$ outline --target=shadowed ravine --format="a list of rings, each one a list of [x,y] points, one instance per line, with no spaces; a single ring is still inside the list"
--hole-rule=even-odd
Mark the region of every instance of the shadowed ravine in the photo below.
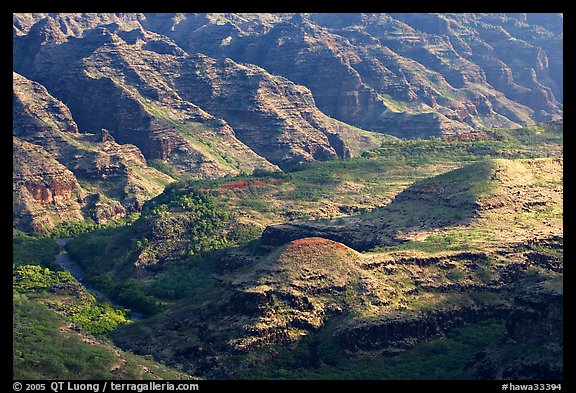
[[[91,286],[84,281],[84,272],[81,266],[74,260],[64,248],[74,238],[62,238],[55,240],[62,249],[62,250],[59,254],[55,256],[55,263],[67,270],[83,285],[85,289],[98,297],[99,298],[111,302],[107,295],[101,291]],[[129,317],[133,320],[140,320],[144,319],[144,315],[136,312],[131,312]]]
[[[563,151],[563,13],[13,13],[13,380],[168,380],[172,379],[305,380],[563,380]]]

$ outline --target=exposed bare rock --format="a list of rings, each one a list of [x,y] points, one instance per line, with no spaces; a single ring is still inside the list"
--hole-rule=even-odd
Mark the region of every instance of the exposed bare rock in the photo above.
[[[62,102],[52,97],[42,85],[33,82],[13,71],[13,129],[20,135],[31,135],[45,132],[58,130],[75,134],[79,132],[77,124],[75,123],[69,110]]]
[[[396,315],[389,315],[364,320],[360,319],[353,319],[338,328],[335,333],[335,339],[342,343],[344,347],[353,352],[360,351],[376,351],[384,353],[396,353],[408,349],[421,340],[441,337],[446,330],[482,320],[494,318],[504,319],[510,314],[510,308],[506,306],[491,306],[482,308],[435,310],[431,312],[406,312]]]
[[[27,231],[46,232],[53,228],[55,224],[65,221],[83,221],[82,209],[84,205],[85,191],[81,188],[72,172],[67,169],[40,147],[13,137],[13,203],[14,207],[13,218],[15,227]]]
[[[137,48],[168,56],[201,53],[220,59],[230,58],[238,62],[258,64],[267,71],[287,78],[310,89],[319,108],[330,116],[363,128],[408,137],[416,137],[468,132],[471,128],[524,125],[557,119],[562,116],[562,31],[562,15],[530,14],[529,18],[512,14],[229,14],[15,14],[13,18],[15,39],[14,57],[17,68],[27,75],[26,67],[39,67],[55,43],[70,46],[69,37],[82,37],[84,55],[94,50],[99,41],[118,42],[98,27],[104,27],[119,39]],[[74,60],[68,54],[45,65],[48,70]],[[48,41],[50,48],[43,48]]]
[[[486,349],[479,352],[466,366],[476,378],[485,379],[552,379],[557,380],[563,378],[562,354],[563,340],[563,292],[560,278],[518,288],[518,293],[515,299],[515,306],[506,319],[506,325],[508,341],[499,347]],[[527,353],[523,356],[514,355],[514,346],[524,345],[536,348],[542,341],[547,343],[545,349],[540,348],[532,353]]]
[[[14,72],[13,77],[13,134],[50,154],[51,158],[71,171],[75,183],[79,179],[86,181],[83,193],[92,195],[84,201],[87,214],[99,222],[124,216],[127,211],[139,211],[144,201],[161,192],[164,185],[171,181],[170,177],[152,168],[147,167],[147,162],[139,149],[133,145],[119,145],[105,129],[101,131],[101,138],[94,135],[81,133],[67,106],[49,94],[45,87]],[[19,169],[15,169],[15,177],[23,176]],[[104,206],[112,206],[108,212]]]
[[[167,38],[131,25],[114,24],[84,29],[79,39],[69,40],[50,17],[41,21],[52,35],[42,37],[42,42],[49,41],[50,45],[28,45],[35,35],[18,38],[16,53],[16,70],[41,82],[70,108],[81,129],[92,132],[105,128],[118,143],[130,143],[137,146],[146,158],[167,161],[177,172],[193,174],[198,177],[217,177],[255,169],[277,170],[268,160],[285,168],[306,161],[348,157],[376,144],[371,138],[357,130],[328,118],[317,109],[309,91],[282,78],[274,76],[255,66],[240,65],[230,61],[218,61],[202,56],[190,57]]]
[[[315,103],[310,91],[283,78],[271,75],[261,68],[250,65],[241,65],[229,59],[217,60],[201,55],[197,55],[187,59],[183,64],[175,84],[181,96],[197,104],[208,111],[225,119],[232,127],[238,137],[260,155],[264,156],[281,167],[288,168],[305,161],[322,160],[333,158],[349,158],[351,154],[348,146],[349,138],[362,139],[361,134],[328,118],[315,107]]]
[[[510,316],[507,321],[507,329],[509,337],[519,342],[528,343],[548,338],[557,343],[563,343],[563,291],[552,287],[546,287],[546,284],[541,284],[536,286],[520,289],[520,293],[515,298],[516,302],[519,306]]]
[[[147,28],[170,37],[189,53],[201,52],[210,56],[257,64],[267,70],[310,88],[319,108],[330,116],[363,128],[408,137],[416,137],[463,132],[477,126],[515,126],[556,119],[562,114],[561,34],[556,26],[562,25],[562,16],[535,15],[528,19],[513,15],[485,14],[322,14],[252,15],[181,14],[177,16],[146,14],[143,23]],[[434,117],[426,112],[436,112]]]

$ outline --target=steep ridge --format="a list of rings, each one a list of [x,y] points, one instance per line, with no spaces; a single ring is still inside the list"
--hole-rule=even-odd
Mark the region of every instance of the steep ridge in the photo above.
[[[80,131],[69,110],[63,103],[51,96],[43,86],[28,79],[13,71],[13,133],[23,136],[32,136],[37,134],[48,133],[61,130],[72,134],[76,134]]]
[[[161,76],[166,63],[174,62],[173,55],[162,55],[149,51],[141,51],[131,46],[105,28],[86,31],[82,38],[64,42],[60,45],[43,46],[34,58],[39,63],[37,72],[33,65],[24,71],[41,82],[68,106],[82,129],[91,132],[106,128],[119,143],[132,143],[141,149],[146,158],[167,160],[181,173],[191,172],[197,176],[212,177],[238,172],[238,162],[227,163],[221,156],[224,152],[212,152],[206,142],[224,140],[220,149],[242,159],[247,171],[256,166],[268,169],[275,168],[253,153],[234,137],[233,133],[225,123],[214,118],[197,107],[178,98],[177,94],[167,87]],[[188,138],[182,134],[181,128],[191,134]],[[68,61],[60,62],[64,58]]]
[[[50,161],[43,167],[48,168],[64,166],[72,182],[82,181],[82,186],[75,190],[79,202],[84,214],[74,218],[89,217],[100,223],[112,218],[122,217],[128,212],[140,210],[144,201],[160,193],[165,185],[173,180],[170,177],[148,166],[139,149],[132,145],[118,145],[106,130],[102,129],[99,135],[81,133],[68,108],[60,101],[51,96],[43,86],[13,72],[13,132],[15,140],[22,141],[14,151],[13,156],[15,162],[22,162],[22,166],[14,166],[14,182],[27,181],[25,165],[39,165],[35,162],[26,162],[25,156],[33,151],[40,155],[40,161]],[[66,216],[47,222],[46,226],[34,225],[32,229],[43,232],[52,228],[54,224],[60,221],[67,221]],[[38,200],[40,204],[32,215],[43,214],[42,210],[50,200]],[[22,203],[21,197],[16,197],[14,202],[18,204]],[[40,175],[44,182],[50,182],[47,177]],[[32,227],[20,227],[28,230]]]
[[[51,23],[57,24],[62,34],[68,37],[81,37],[84,31],[99,26],[116,24],[133,28],[138,26],[138,14],[122,13],[27,13],[13,13],[13,26],[19,35],[26,35],[35,23],[44,19]]]
[[[352,154],[358,155],[360,149],[365,148],[371,145],[369,138],[353,128],[332,120],[316,109],[314,100],[309,90],[280,77],[273,76],[256,66],[238,64],[229,59],[217,60],[201,55],[197,55],[188,59],[182,65],[179,76],[174,82],[181,96],[196,103],[208,111],[224,118],[233,128],[237,136],[260,155],[264,156],[284,169],[290,168],[302,162],[335,158],[350,158]]]
[[[321,236],[341,242],[359,251],[401,243],[413,239],[425,239],[439,231],[449,228],[474,227],[491,228],[486,238],[500,239],[504,236],[519,241],[533,234],[537,228],[543,237],[562,232],[562,219],[560,214],[562,207],[562,173],[563,163],[561,158],[543,158],[539,159],[509,160],[500,159],[478,162],[433,178],[417,182],[398,194],[390,204],[363,215],[350,217],[339,223],[333,222],[295,221],[268,227],[262,235],[262,245],[274,247],[296,239],[314,236]],[[532,212],[532,206],[537,206],[537,212]],[[531,231],[525,229],[533,224]],[[539,220],[545,216],[545,223]],[[484,241],[484,247],[491,243]]]
[[[13,226],[29,232],[47,232],[60,222],[115,220],[135,211],[128,225],[87,232],[65,246],[83,268],[87,282],[130,311],[142,314],[142,319],[113,330],[109,338],[123,349],[149,356],[201,378],[292,378],[323,377],[387,379],[389,366],[402,365],[405,353],[446,363],[419,372],[416,361],[408,364],[402,376],[507,379],[561,379],[563,375],[563,170],[562,121],[523,129],[517,126],[562,117],[562,33],[562,14],[15,14],[13,18]],[[407,140],[374,135],[348,124],[409,138],[439,136],[443,139]],[[51,243],[15,231],[14,245]],[[49,289],[47,299],[70,296],[69,287]],[[150,377],[145,368],[137,367],[138,377]],[[471,336],[457,337],[465,327]],[[515,129],[485,129],[501,125]]]
[[[24,75],[44,84],[52,94],[68,106],[82,129],[93,132],[105,127],[119,143],[131,143],[140,148],[146,158],[168,161],[179,174],[187,173],[197,177],[217,177],[256,169],[276,170],[276,166],[267,161],[265,157],[286,168],[304,161],[344,158],[376,145],[373,139],[356,129],[328,118],[317,109],[311,95],[302,88],[263,70],[236,64],[202,60],[198,57],[191,58],[168,38],[132,25],[109,24],[91,29],[85,29],[80,37],[67,36],[51,16],[36,22],[27,35],[15,37],[15,69]],[[227,88],[200,84],[201,90],[190,89],[199,79],[195,73],[225,77]],[[239,107],[236,112],[221,107],[220,100],[259,103],[253,107]],[[213,101],[207,101],[208,88],[221,92]],[[229,126],[229,122],[240,127],[238,132]],[[241,94],[248,95],[251,100],[244,100]],[[276,148],[286,150],[276,153]],[[279,134],[271,138],[269,134]]]
[[[55,223],[64,221],[70,222],[83,220],[82,210],[84,197],[86,193],[81,187],[74,175],[66,168],[40,147],[13,137],[13,226],[28,231],[35,231],[42,232],[53,227]]]
[[[177,23],[170,16],[146,15],[142,23],[152,30],[168,25],[172,26],[171,31],[161,30],[189,52],[199,51],[213,57],[229,57],[238,61],[252,63],[310,88],[320,109],[335,118],[363,128],[406,137],[446,134],[465,131],[471,127],[524,125],[561,118],[562,106],[554,96],[562,98],[561,76],[551,76],[561,67],[562,59],[558,56],[562,38],[556,27],[563,17],[490,14],[333,14],[285,15],[273,19],[249,15],[233,18],[227,15],[216,17],[179,14]]]
[[[531,108],[537,121],[544,119],[544,113],[554,114],[559,106],[551,89],[561,98],[562,92],[558,85],[559,79],[552,80],[546,51],[554,56],[554,62],[558,61],[557,50],[549,50],[562,43],[560,37],[546,32],[547,29],[555,30],[555,23],[550,23],[544,18],[535,17],[531,22],[537,24],[530,26],[527,22],[526,14],[516,16],[488,15],[478,21],[466,16],[455,16],[452,20],[444,19],[445,28],[441,33],[447,34],[451,39],[462,35],[465,24],[474,23],[477,35],[468,42],[468,50],[463,51],[464,56],[478,64],[478,69],[485,72],[487,81],[507,97]],[[436,18],[441,20],[441,16],[416,16],[408,14],[394,15],[412,26],[433,26]],[[562,17],[558,16],[556,23],[562,23]]]
[[[124,91],[121,101],[139,98],[124,90],[133,84],[141,96],[155,102],[174,95],[166,92],[167,86],[179,93],[166,69],[175,59],[201,53],[215,58],[259,65],[267,71],[309,88],[319,109],[330,116],[362,128],[410,138],[443,135],[466,132],[479,127],[515,126],[556,119],[562,117],[562,50],[562,34],[556,26],[562,22],[562,15],[490,14],[144,14],[54,14],[47,15],[17,14],[14,18],[15,33],[13,57],[17,72],[43,83],[59,99],[71,93],[52,91],[47,75],[56,75],[102,46],[122,47],[156,54],[153,59],[139,53],[140,60],[130,63],[135,54],[130,53],[115,70],[115,74],[129,73],[128,86],[108,86],[105,78],[98,78],[98,89]],[[214,153],[197,145],[189,151],[200,164],[188,162],[182,165],[196,171],[201,167],[215,173],[236,172],[235,158],[227,162],[228,157],[241,146],[234,141],[235,149],[222,149],[213,160],[203,155]],[[262,148],[254,145],[254,138],[241,130],[255,130],[254,122],[268,118],[267,110],[261,107],[263,116],[241,118],[239,135],[223,130],[224,126],[198,119],[198,109],[191,110],[202,125],[195,125],[211,137],[224,133],[223,141],[244,135],[248,144],[262,153]],[[167,157],[167,152],[191,143],[179,141],[178,132],[162,131],[170,142],[163,142],[158,135],[134,142],[148,158]],[[185,99],[234,127],[239,117],[219,105],[220,95],[211,98],[204,93],[196,98],[189,91]],[[319,157],[333,157],[334,151],[310,129],[309,141],[316,140]],[[157,112],[147,114],[163,125],[141,127],[151,129],[146,135],[167,126],[164,118]],[[295,144],[294,161],[309,160],[301,145]],[[331,132],[346,142],[349,132],[331,124]],[[70,73],[77,78],[83,73],[83,65]],[[287,93],[284,98],[292,102],[301,95]],[[148,112],[132,101],[133,112]],[[146,66],[137,74],[143,62],[157,71],[157,76]],[[312,128],[322,132],[323,125],[311,124]],[[72,103],[65,102],[74,112],[78,110]],[[144,120],[134,116],[130,123]],[[92,66],[98,68],[102,60],[98,60]],[[116,138],[114,127],[94,127],[111,129]],[[75,113],[81,124],[85,120]],[[299,117],[298,110],[291,118]]]

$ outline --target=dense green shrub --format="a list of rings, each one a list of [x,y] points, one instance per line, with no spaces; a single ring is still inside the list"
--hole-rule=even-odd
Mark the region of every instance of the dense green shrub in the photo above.
[[[50,310],[45,305],[33,300],[22,294],[13,292],[13,378],[22,380],[37,379],[100,379],[111,378],[112,374],[108,371],[114,359],[114,355],[103,348],[92,346],[82,342],[79,337],[61,335],[58,328],[64,323],[64,317],[56,314]]]
[[[79,221],[77,222],[62,222],[56,225],[50,232],[48,236],[52,239],[67,238],[71,238],[92,231],[101,227],[103,227],[91,221]]]
[[[153,315],[159,313],[163,308],[161,303],[157,299],[152,296],[145,294],[141,285],[134,282],[132,282],[125,285],[119,285],[115,286],[111,293],[112,298],[116,301],[130,308],[132,308],[146,315]]]
[[[238,246],[242,246],[252,242],[259,239],[263,232],[264,228],[253,224],[248,224],[238,223],[233,229],[228,236],[228,239],[234,244]]]
[[[85,301],[83,302],[72,306],[65,311],[71,321],[82,327],[91,333],[91,334],[98,335],[104,334],[113,330],[120,324],[127,322],[124,312],[113,308],[107,304],[100,305]]]
[[[103,228],[80,236],[67,244],[66,249],[72,258],[82,266],[88,279],[92,276],[111,270],[115,265],[123,262],[136,247],[136,239],[134,239],[134,231],[132,226],[124,226],[113,228]]]
[[[33,264],[45,266],[51,266],[55,256],[59,250],[58,244],[53,240],[45,237],[33,236],[27,234],[16,230],[13,231],[13,263],[16,265],[29,264]]]
[[[118,309],[113,309],[109,304],[98,304],[96,300],[93,296],[83,296],[79,293],[76,295],[84,299],[70,302],[72,303],[62,305],[61,312],[65,315],[72,321],[93,334],[104,334],[116,328],[118,324],[126,323],[125,312]],[[23,265],[13,268],[13,286],[14,290],[20,293],[25,293],[36,295],[44,291],[52,290],[56,287],[62,284],[71,283],[78,284],[75,278],[71,275],[69,271],[63,271],[55,272],[47,268],[43,268],[37,265]],[[76,289],[82,293],[83,289]]]
[[[14,289],[20,292],[31,292],[48,289],[56,285],[75,281],[69,271],[62,271],[56,272],[52,271],[48,268],[43,268],[37,265],[21,265],[13,268],[13,283]]]

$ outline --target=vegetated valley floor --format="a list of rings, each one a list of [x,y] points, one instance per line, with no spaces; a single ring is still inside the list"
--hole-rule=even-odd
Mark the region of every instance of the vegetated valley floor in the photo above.
[[[563,13],[380,13],[372,14],[280,13],[13,13],[13,377],[19,379],[174,379],[179,378],[236,379],[561,379],[563,375]]]
[[[383,139],[380,146],[354,159],[310,163],[288,173],[259,171],[255,174],[217,180],[180,179],[144,205],[141,215],[119,225],[91,229],[80,236],[68,225],[43,238],[14,232],[15,378],[167,378],[408,379],[560,379],[563,375],[563,206],[563,125],[561,121],[527,128],[488,131],[488,138],[460,140],[437,139],[415,140]],[[104,292],[106,299],[90,296],[79,282],[50,262],[59,249],[51,239],[66,233],[77,235],[65,248],[83,269],[86,282]],[[37,356],[47,345],[51,351],[41,362]],[[131,320],[134,311],[145,316],[142,320]]]

